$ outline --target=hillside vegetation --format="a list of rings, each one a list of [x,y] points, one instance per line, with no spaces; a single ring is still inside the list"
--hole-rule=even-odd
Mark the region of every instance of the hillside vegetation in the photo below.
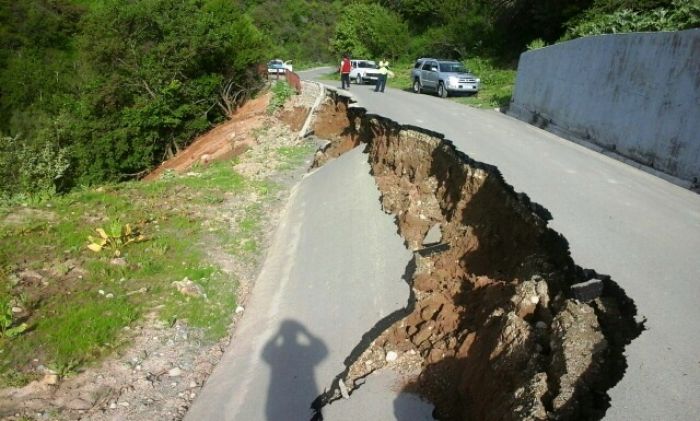
[[[137,178],[187,145],[194,136],[226,117],[240,101],[253,94],[261,87],[256,66],[275,56],[293,59],[297,68],[312,64],[335,62],[344,51],[356,57],[389,58],[400,68],[420,55],[476,60],[482,79],[502,82],[484,84],[491,92],[488,104],[498,104],[508,97],[517,56],[529,46],[541,46],[564,39],[600,33],[640,30],[670,30],[697,27],[700,21],[700,5],[694,0],[573,0],[568,2],[521,0],[369,1],[287,0],[144,0],[136,2],[121,0],[0,0],[0,178],[0,196],[6,200],[30,195],[47,197],[80,186]]]
[[[238,134],[238,143],[249,148],[233,159],[210,162],[199,158],[183,175],[167,168],[157,179],[103,184],[98,187],[83,187],[47,198],[28,197],[20,206],[0,202],[0,409],[0,418],[16,412],[3,406],[9,397],[1,389],[7,386],[22,386],[45,375],[68,378],[106,357],[129,348],[141,327],[163,332],[175,326],[185,328],[199,350],[228,335],[234,314],[240,312],[265,246],[267,235],[295,173],[303,173],[316,144],[307,140],[297,141],[296,132],[283,124],[279,116],[290,113],[294,105],[285,104],[283,89],[272,89],[273,93],[245,104],[242,113],[213,133],[198,138],[197,146],[208,140],[210,146],[230,141],[234,129]]]

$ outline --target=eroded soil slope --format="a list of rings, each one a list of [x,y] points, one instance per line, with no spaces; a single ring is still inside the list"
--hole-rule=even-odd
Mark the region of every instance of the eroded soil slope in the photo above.
[[[546,226],[550,213],[507,185],[496,168],[471,160],[438,134],[399,124],[348,105],[348,99],[331,93],[320,113],[315,133],[331,142],[315,159],[318,165],[364,142],[381,196],[383,210],[396,216],[398,230],[416,256],[408,269],[413,296],[405,317],[380,333],[367,349],[349,365],[342,379],[351,388],[360,386],[362,378],[387,365],[406,371],[418,365],[421,374],[405,387],[430,399],[435,405],[438,420],[499,420],[600,419],[609,405],[606,391],[620,380],[626,366],[623,347],[641,332],[642,326],[635,322],[636,306],[609,277],[576,266],[569,254],[567,240]],[[337,390],[324,398],[326,405],[338,396]]]
[[[299,122],[303,122],[320,91],[317,85],[305,85],[304,93],[289,100],[284,107],[271,114],[266,113],[268,95],[243,107],[233,119],[204,135],[180,155],[167,162],[150,178],[156,179],[167,169],[177,172],[191,171],[180,176],[172,175],[174,182],[187,183],[189,178],[201,178],[207,162],[240,154],[235,164],[228,163],[246,184],[266,186],[264,196],[257,190],[246,190],[244,195],[229,191],[200,202],[197,195],[205,192],[191,192],[176,185],[170,190],[164,188],[159,205],[180,213],[186,221],[211,233],[191,237],[188,247],[203,251],[202,266],[211,265],[221,270],[228,281],[222,294],[235,290],[235,315],[226,315],[232,329],[245,310],[247,295],[256,276],[265,247],[276,226],[279,210],[286,200],[291,186],[304,173],[315,146],[298,138]],[[30,364],[14,369],[38,380],[23,386],[0,389],[0,420],[177,420],[182,418],[228,345],[229,336],[213,341],[204,329],[191,325],[185,317],[165,321],[160,312],[163,306],[159,301],[146,308],[144,317],[123,328],[113,353],[89,365],[82,365],[60,373],[36,351]],[[38,305],[22,308],[28,320],[49,294],[94,292],[96,299],[108,300],[86,281],[94,255],[88,250],[81,258],[63,262],[48,259],[26,260],[18,265],[16,291],[28,297]],[[6,216],[0,223],[16,225],[26,224],[27,220],[40,219],[52,224],[59,217],[50,211],[27,209]],[[174,283],[165,287],[164,296],[173,296],[176,301],[204,300],[214,306],[214,301],[183,292]],[[154,286],[146,283],[125,294],[109,294],[113,300],[150,296]],[[131,256],[115,260],[125,277],[120,282],[133,278]],[[97,278],[98,285],[109,285],[115,280]],[[154,264],[158,264],[158,254],[154,251]],[[215,231],[225,233],[220,240]],[[195,163],[202,164],[197,168],[190,168]],[[65,266],[65,273],[58,271]]]

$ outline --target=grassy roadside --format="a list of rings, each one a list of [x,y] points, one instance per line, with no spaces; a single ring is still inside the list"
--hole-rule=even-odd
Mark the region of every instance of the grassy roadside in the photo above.
[[[305,143],[298,146],[283,146],[276,149],[276,155],[279,161],[278,170],[285,171],[295,168],[303,164],[309,155],[313,154],[316,149],[316,145],[311,143]]]
[[[485,108],[504,107],[508,105],[512,94],[515,82],[516,70],[505,68],[496,64],[493,60],[476,57],[466,60],[466,67],[476,76],[481,79],[481,87],[478,95],[450,97],[457,102],[479,108]],[[395,88],[405,90],[410,90],[412,86],[412,81],[410,77],[414,62],[404,63],[396,63],[392,68],[396,76],[388,81],[389,86]]]
[[[491,60],[478,57],[466,60],[466,66],[474,74],[481,79],[481,89],[477,96],[461,97],[457,97],[455,101],[480,108],[493,108],[498,107],[502,108],[507,107],[510,102],[515,84],[516,70],[501,67],[497,65]]]
[[[233,171],[233,161],[216,163],[181,176],[167,174],[160,180],[148,183],[132,182],[80,191],[41,202],[0,206],[0,321],[2,325],[0,341],[0,386],[24,384],[37,377],[35,368],[41,364],[63,375],[102,357],[122,345],[119,332],[154,310],[165,321],[185,320],[191,326],[202,328],[206,339],[214,340],[226,334],[236,303],[236,279],[224,273],[208,255],[207,250],[218,247],[238,257],[253,258],[259,251],[261,228],[260,202],[268,199],[275,190],[275,185],[249,180]],[[116,233],[115,243],[143,235],[143,241],[108,247],[98,253],[88,249],[88,236],[100,238],[97,228]],[[246,208],[245,218],[233,224],[223,216],[220,209],[233,201]],[[189,288],[177,289],[172,283],[186,279],[193,282]],[[244,203],[248,196],[259,198],[258,202]],[[119,235],[127,232],[126,223],[133,231],[128,235]],[[280,153],[295,156],[292,150]]]

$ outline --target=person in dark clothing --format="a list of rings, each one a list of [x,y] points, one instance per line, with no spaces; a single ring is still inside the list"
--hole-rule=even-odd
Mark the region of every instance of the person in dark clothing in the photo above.
[[[341,85],[342,89],[349,89],[350,85],[350,74],[352,66],[349,58],[347,54],[345,54],[341,62],[339,69],[341,76]]]

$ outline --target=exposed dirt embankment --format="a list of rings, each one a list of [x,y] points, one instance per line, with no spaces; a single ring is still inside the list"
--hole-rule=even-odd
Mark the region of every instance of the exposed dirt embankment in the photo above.
[[[3,381],[11,376],[37,380],[0,389],[0,420],[80,420],[103,421],[144,420],[181,420],[228,345],[230,335],[216,340],[210,333],[210,323],[195,323],[188,316],[224,314],[222,324],[234,328],[244,313],[247,297],[260,268],[260,263],[292,186],[306,170],[313,145],[298,139],[298,132],[320,92],[318,86],[304,83],[304,90],[271,115],[267,113],[269,94],[245,104],[234,118],[207,132],[174,159],[165,163],[149,179],[158,179],[165,170],[190,174],[170,175],[158,184],[101,187],[87,193],[101,198],[79,207],[71,207],[85,196],[69,196],[71,206],[59,211],[57,206],[25,207],[0,219],[0,224],[16,226],[25,240],[41,244],[61,244],[49,235],[59,223],[73,235],[73,220],[92,226],[110,221],[108,207],[128,199],[132,205],[119,205],[119,216],[130,222],[133,215],[143,218],[145,208],[149,217],[144,261],[130,245],[120,259],[97,255],[82,246],[56,252],[55,247],[39,247],[31,254],[15,253],[11,294],[21,298],[20,316],[30,327],[25,335],[0,343],[0,362],[4,363]],[[96,330],[81,313],[81,304],[90,301],[102,302],[106,309],[96,314],[104,324],[124,324],[113,339],[105,330]],[[68,347],[86,347],[93,340],[94,360],[72,360],[61,367],[48,350],[60,343],[65,356]],[[130,303],[143,317],[123,322],[115,317],[108,302]],[[237,160],[225,165],[233,170],[212,174],[204,163],[237,155]],[[191,282],[195,289],[182,288],[181,266],[192,265]],[[31,351],[29,357],[12,359],[12,346]],[[38,348],[20,342],[31,335],[42,335]],[[66,331],[79,339],[57,342],[47,335],[67,336]],[[184,238],[180,243],[167,235],[171,228]],[[51,320],[44,334],[38,330],[43,320]],[[167,317],[167,305],[177,309],[174,316]],[[89,297],[82,301],[70,301],[75,295]],[[163,221],[176,219],[183,222],[176,226]],[[235,175],[236,182],[223,181]],[[0,285],[5,279],[0,272]]]
[[[421,374],[405,388],[419,393],[435,403],[438,420],[493,420],[600,419],[608,408],[606,391],[620,380],[626,368],[623,349],[643,328],[635,322],[636,306],[610,278],[576,266],[570,257],[566,240],[547,226],[548,212],[505,183],[497,168],[470,160],[439,134],[412,127],[403,127],[390,120],[365,113],[361,108],[349,107],[349,99],[331,94],[317,119],[316,134],[332,141],[324,151],[317,154],[317,166],[361,143],[365,143],[385,212],[395,215],[399,231],[410,248],[416,251],[411,286],[415,299],[409,315],[385,330],[349,368],[344,380],[351,387],[374,370],[389,365],[400,370],[418,364]]]

